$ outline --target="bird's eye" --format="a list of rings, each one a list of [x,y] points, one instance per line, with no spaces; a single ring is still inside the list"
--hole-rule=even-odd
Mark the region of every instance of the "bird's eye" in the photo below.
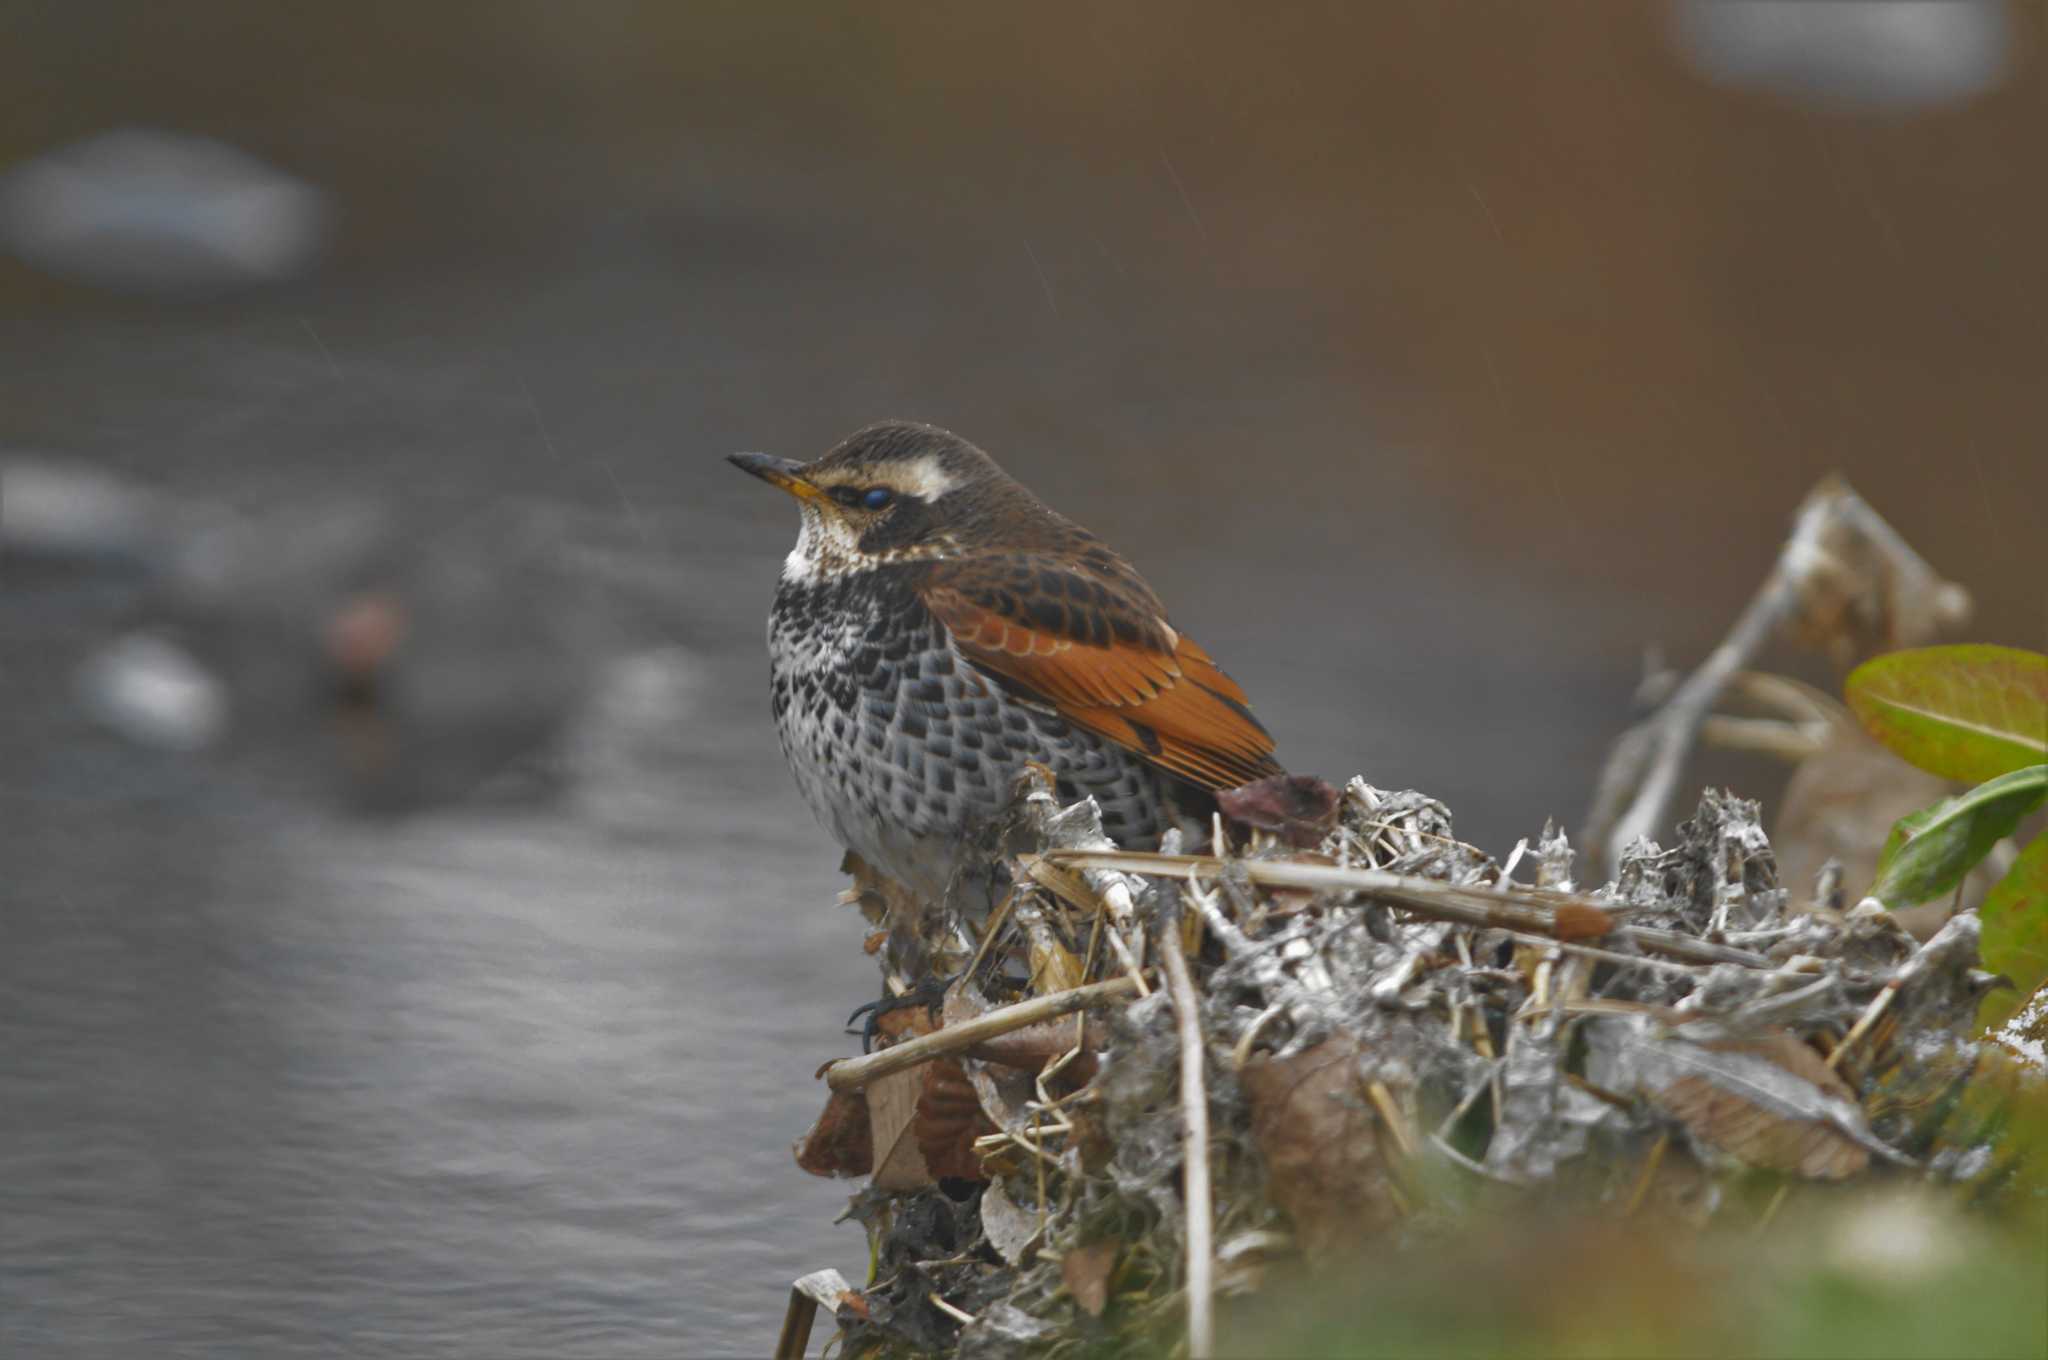
[[[885,487],[875,487],[867,490],[861,498],[862,505],[870,511],[883,509],[893,501],[895,492]]]

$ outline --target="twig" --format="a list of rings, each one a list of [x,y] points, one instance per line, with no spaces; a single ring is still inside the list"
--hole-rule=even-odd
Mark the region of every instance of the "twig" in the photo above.
[[[1138,959],[1118,927],[1133,914],[1128,892],[1120,883],[1098,884],[1089,880],[1085,874],[1062,873],[1061,866],[1042,856],[1024,856],[1021,861],[1028,875],[1036,882],[1082,911],[1092,913],[1110,922],[1104,932],[1125,973],[1140,996],[1149,995]]]
[[[1625,1219],[1633,1217],[1640,1208],[1660,1167],[1671,1140],[1669,1132],[1661,1133],[1647,1156],[1629,1200],[1620,1216]]]
[[[1820,724],[1793,724],[1778,719],[1741,717],[1710,713],[1702,722],[1699,736],[1705,745],[1725,750],[1736,750],[1772,756],[1791,763],[1797,763],[1815,754],[1826,745],[1832,729]]]
[[[1767,1229],[1786,1200],[1793,1186],[1793,1181],[1788,1178],[1780,1183],[1761,1213],[1755,1226],[1755,1232],[1762,1233]]]
[[[1415,1148],[1406,1120],[1389,1089],[1383,1082],[1376,1080],[1368,1085],[1369,1098],[1386,1126],[1399,1154],[1405,1159],[1412,1160],[1415,1155]]]
[[[1432,1138],[1443,1138],[1489,1087],[1499,1064],[1497,1060],[1490,1064],[1488,1075],[1477,1083],[1473,1087],[1444,1119],[1433,1134]]]
[[[1624,954],[1575,943],[1555,940],[1549,937],[1510,929],[1506,934],[1517,942],[1557,949],[1567,954],[1622,966],[1638,967],[1695,978],[1700,976],[1700,965],[1677,963],[1654,957]]]
[[[1209,1129],[1204,1069],[1205,1055],[1197,993],[1175,930],[1168,929],[1159,952],[1177,1022],[1180,1056],[1181,1099],[1184,1129],[1184,1190],[1187,1221],[1187,1265],[1188,1343],[1190,1360],[1208,1360],[1214,1349],[1213,1291],[1213,1208],[1208,1149]]]
[[[1275,1002],[1267,1007],[1247,1025],[1232,1051],[1232,1069],[1241,1071],[1249,1060],[1253,1044],[1268,1023],[1284,1014],[1287,1009],[1283,1003]]]
[[[775,1360],[802,1360],[807,1348],[816,1312],[821,1304],[836,1310],[840,1299],[853,1291],[837,1270],[824,1269],[800,1278],[793,1283],[781,1333],[773,1354]]]
[[[991,1038],[1131,994],[1137,989],[1130,977],[1120,977],[1014,1003],[866,1055],[837,1062],[826,1069],[825,1077],[830,1090],[857,1090],[882,1077],[957,1053]]]
[[[1826,1060],[1826,1067],[1836,1069],[1852,1046],[1858,1041],[1876,1024],[1898,993],[1903,978],[1903,974],[1885,983],[1839,1044],[1836,1045]]]
[[[1459,1151],[1441,1134],[1431,1133],[1428,1138],[1439,1153],[1454,1164],[1480,1178],[1502,1184],[1515,1186],[1521,1189],[1521,1183],[1491,1170],[1479,1162]]]
[[[1189,878],[1221,875],[1227,867],[1242,871],[1252,882],[1270,886],[1350,892],[1427,917],[1475,927],[1521,930],[1552,938],[1558,935],[1557,907],[1572,906],[1612,915],[1617,906],[1586,895],[1525,887],[1467,886],[1377,870],[1275,860],[1225,861],[1211,857],[1188,855],[1173,856],[1130,851],[1049,851],[1042,858],[1080,869],[1107,869],[1166,877]],[[1730,963],[1749,968],[1775,969],[1776,964],[1762,954],[1655,928],[1615,925],[1599,938],[1612,942],[1629,942],[1646,951],[1694,964]]]
[[[1017,900],[1018,890],[1013,886],[990,915],[985,924],[974,954],[963,971],[963,977],[972,978],[976,976],[992,945],[1000,934]]]
[[[1947,954],[1958,949],[1967,949],[1974,958],[1980,929],[1978,918],[1972,913],[1953,917],[1888,979],[1825,1062],[1828,1068],[1835,1069],[1852,1046],[1873,1028],[1903,987],[1915,982]]]
[[[946,1301],[935,1290],[928,1294],[928,1301],[935,1307],[963,1325],[971,1325],[977,1320],[975,1316]]]
[[[1935,626],[1967,616],[1970,601],[1961,588],[1941,580],[1918,554],[1839,477],[1828,476],[1809,493],[1773,569],[1720,645],[1670,696],[1655,714],[1621,734],[1612,748],[1587,819],[1587,844],[1593,856],[1608,865],[1618,864],[1627,847],[1665,825],[1687,757],[1704,719],[1721,692],[1783,625],[1810,611],[1824,591],[1856,597],[1881,594],[1896,646],[1929,635]]]

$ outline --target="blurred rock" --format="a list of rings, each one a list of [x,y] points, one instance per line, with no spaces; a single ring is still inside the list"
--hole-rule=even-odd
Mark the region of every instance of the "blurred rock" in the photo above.
[[[0,466],[0,555],[69,558],[141,559],[153,556],[153,499],[130,484],[97,469],[62,461],[10,455]]]
[[[80,700],[92,716],[121,735],[140,744],[178,751],[196,751],[212,744],[226,731],[229,715],[228,696],[217,678],[182,648],[151,634],[130,634],[119,639],[94,654],[80,670],[77,683]]]
[[[317,257],[327,233],[329,209],[323,192],[219,141],[155,129],[138,128],[110,131],[44,154],[0,177],[0,245],[47,272],[115,290],[163,294],[207,292],[279,282],[305,272]]]
[[[1690,65],[1714,82],[1771,90],[1809,102],[1875,109],[1916,109],[1958,102],[1999,85],[2010,67],[2011,25],[2004,0],[1832,0],[1792,3],[1782,0],[1676,0],[1672,12],[1672,42]]]

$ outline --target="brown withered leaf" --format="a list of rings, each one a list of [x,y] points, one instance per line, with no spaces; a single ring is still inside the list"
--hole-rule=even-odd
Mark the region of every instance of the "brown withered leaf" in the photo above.
[[[866,1175],[872,1168],[872,1134],[866,1097],[861,1091],[832,1092],[825,1108],[812,1128],[793,1148],[798,1166],[809,1174],[830,1177]]]
[[[980,1060],[967,1068],[967,1075],[980,1099],[980,1108],[992,1120],[997,1128],[1015,1134],[1023,1133],[1031,1127],[1030,1103],[1036,1098],[1035,1073],[1044,1063],[1028,1064],[1021,1068]],[[968,987],[954,987],[945,996],[942,1013],[946,1024],[956,1024],[987,1011],[988,1005],[979,993]]]
[[[1254,1136],[1268,1166],[1270,1196],[1291,1218],[1305,1254],[1312,1262],[1371,1239],[1399,1216],[1381,1145],[1381,1131],[1358,1070],[1359,1049],[1355,1039],[1341,1032],[1310,1049],[1282,1060],[1260,1055],[1249,1061],[1239,1075],[1252,1107]]]
[[[880,1042],[876,1047],[887,1047],[905,1038],[918,1037],[934,1032],[938,1027],[932,1020],[929,1008],[921,1005],[905,1005],[883,1011],[875,1020],[875,1032]]]
[[[1096,1055],[1102,1046],[1103,1026],[1099,1019],[1078,1027],[1072,1017],[1038,1023],[983,1041],[967,1050],[969,1057],[1036,1074],[1075,1047],[1078,1028],[1082,1052],[1065,1066],[1055,1079],[1054,1089],[1061,1094],[1088,1084],[1100,1068]]]
[[[917,1106],[923,1091],[926,1074],[921,1067],[883,1076],[866,1086],[873,1135],[874,1187],[885,1190],[910,1190],[934,1183],[913,1130]]]
[[[1085,1104],[1078,1104],[1070,1109],[1069,1117],[1074,1127],[1071,1143],[1077,1152],[1084,1175],[1097,1175],[1107,1167],[1114,1153],[1115,1145],[1100,1114],[1093,1108]]]
[[[1278,775],[1215,794],[1216,805],[1228,819],[1275,834],[1295,848],[1309,849],[1319,844],[1332,828],[1343,795],[1336,787],[1312,775]]]
[[[1752,1038],[1706,1042],[1695,1047],[1733,1060],[1684,1073],[1650,1094],[1652,1103],[1679,1121],[1696,1138],[1752,1166],[1819,1179],[1840,1179],[1862,1172],[1868,1165],[1871,1153],[1825,1119],[1801,1117],[1792,1109],[1817,1107],[1833,1096],[1853,1107],[1855,1096],[1844,1080],[1811,1049],[1787,1031],[1773,1030]],[[1743,1070],[1758,1060],[1811,1088],[1811,1097],[1789,1107],[1767,1088],[1784,1084],[1757,1082],[1755,1070]]]
[[[907,1117],[900,1110],[901,1090],[891,1091],[879,1140],[868,1091],[833,1092],[814,1127],[793,1148],[799,1167],[812,1175],[828,1176],[866,1175],[876,1167],[876,1150],[894,1148],[902,1130],[897,1121]],[[886,1011],[877,1020],[876,1029],[883,1046],[903,1038],[928,1033],[935,1027],[927,1010],[912,1006]],[[817,1074],[822,1077],[829,1062]]]
[[[1062,1279],[1079,1306],[1092,1317],[1100,1317],[1107,1305],[1110,1279],[1120,1245],[1114,1240],[1103,1240],[1067,1252],[1061,1261]]]
[[[973,1146],[974,1139],[997,1130],[982,1110],[975,1087],[958,1061],[946,1059],[927,1064],[922,1070],[923,1081],[912,1125],[912,1134],[930,1177],[987,1180]]]

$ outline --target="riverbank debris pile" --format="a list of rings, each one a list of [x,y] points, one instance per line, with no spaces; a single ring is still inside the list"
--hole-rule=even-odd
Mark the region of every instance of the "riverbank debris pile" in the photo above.
[[[1987,1196],[2009,1175],[1976,1092],[1988,1053],[1973,1038],[1979,999],[1998,981],[1978,968],[1976,915],[1963,911],[1921,944],[1872,902],[1841,910],[1781,881],[1754,803],[1709,793],[1667,848],[1639,838],[1597,888],[1576,883],[1573,846],[1550,827],[1499,861],[1456,838],[1448,809],[1423,794],[1284,777],[1223,796],[1237,840],[1218,817],[1208,845],[1137,854],[1109,844],[1092,801],[1059,806],[1046,771],[1030,771],[986,859],[1007,889],[984,919],[909,898],[853,861],[855,900],[873,923],[869,945],[904,1004],[880,1015],[873,1053],[827,1065],[828,1107],[796,1153],[811,1173],[866,1178],[849,1211],[871,1234],[872,1279],[856,1289],[829,1271],[799,1282],[783,1344],[800,1346],[820,1305],[837,1318],[843,1356],[1017,1357],[1210,1351],[1216,1310],[1288,1271],[1310,1274],[1449,1231],[1472,1201],[1563,1202],[1648,1223],[1698,1225],[1755,1209],[1758,1180],[1770,1185],[1762,1220],[1795,1188],[1890,1178],[1939,1181]]]

